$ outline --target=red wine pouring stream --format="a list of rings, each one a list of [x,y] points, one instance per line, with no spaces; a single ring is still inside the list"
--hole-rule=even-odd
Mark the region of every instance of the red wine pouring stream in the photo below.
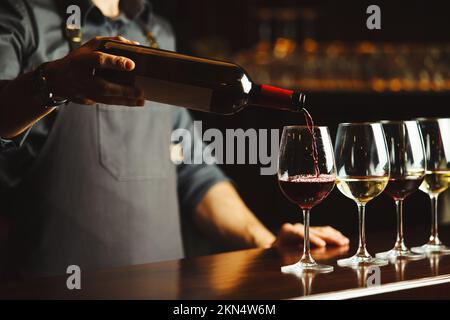
[[[314,129],[314,123],[312,117],[306,108],[303,107],[302,109],[307,127],[310,134],[312,143],[311,143],[313,162],[314,162],[314,166],[315,176],[319,178],[320,172],[318,165],[318,157],[317,144]]]

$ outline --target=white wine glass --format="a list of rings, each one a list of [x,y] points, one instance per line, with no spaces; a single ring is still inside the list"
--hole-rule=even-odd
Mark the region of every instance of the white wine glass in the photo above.
[[[389,264],[387,260],[373,257],[368,253],[366,246],[365,227],[365,209],[368,202],[382,193],[389,181],[390,165],[388,150],[383,128],[380,123],[339,123],[336,140],[335,151],[337,178],[337,185],[339,190],[347,197],[355,201],[358,207],[359,225],[359,243],[357,251],[355,255],[349,258],[338,260],[338,266],[349,267],[368,266],[372,265],[381,266]]]
[[[390,164],[390,175],[389,182],[384,192],[388,195],[395,201],[397,218],[397,238],[393,248],[385,252],[377,253],[375,257],[391,260],[401,259],[416,260],[425,258],[425,254],[415,253],[406,247],[404,240],[403,217],[403,202],[408,196],[417,191],[423,180],[425,175],[426,165],[426,160],[422,135],[417,121],[382,121],[383,128],[385,132],[389,152]]]
[[[417,119],[421,129],[425,146],[426,160],[426,164],[427,168],[424,180],[419,189],[428,194],[431,202],[431,234],[427,243],[419,247],[412,248],[412,251],[418,253],[427,253],[450,254],[450,248],[442,243],[438,234],[438,196],[449,187],[450,183],[450,118],[444,118],[440,119]]]
[[[312,256],[310,250],[309,230],[310,214],[310,210],[325,199],[334,187],[336,178],[334,157],[332,144],[328,128],[320,126],[309,127],[305,126],[286,126],[283,130],[280,147],[278,166],[278,181],[280,188],[285,196],[302,210],[304,221],[304,242],[302,259],[293,265],[283,266],[281,269],[283,273],[289,273],[300,274],[305,271],[310,272],[317,272],[324,273],[333,271],[333,267],[317,263]]]

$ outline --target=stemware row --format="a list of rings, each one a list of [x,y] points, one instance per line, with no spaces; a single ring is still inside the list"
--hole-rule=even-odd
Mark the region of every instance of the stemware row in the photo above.
[[[387,265],[389,260],[402,259],[415,260],[424,258],[426,253],[450,254],[450,249],[438,239],[438,216],[437,201],[439,194],[450,186],[450,118],[448,119],[422,119],[407,121],[382,121],[374,123],[343,123],[338,126],[334,151],[328,127],[288,126],[284,128],[281,141],[278,165],[278,179],[281,190],[287,198],[303,210],[305,233],[302,259],[295,264],[283,267],[282,272],[300,272],[304,271],[327,272],[333,271],[333,267],[316,263],[310,253],[309,232],[310,210],[325,199],[336,184],[341,193],[355,202],[358,208],[359,230],[359,240],[357,252],[352,257],[338,260],[338,265],[345,267],[368,266],[374,265],[379,266]],[[385,191],[395,201],[397,216],[397,236],[394,246],[391,250],[371,256],[366,248],[365,227],[365,211],[367,203]],[[403,226],[403,200],[419,189],[428,194],[431,200],[432,213],[431,234],[429,242],[422,246],[409,249],[405,244]]]

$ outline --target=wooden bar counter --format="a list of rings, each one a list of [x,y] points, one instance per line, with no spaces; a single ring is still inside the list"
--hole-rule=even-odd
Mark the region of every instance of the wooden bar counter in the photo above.
[[[352,239],[350,248],[340,248],[314,249],[313,254],[318,261],[334,265],[335,269],[333,273],[312,275],[308,273],[301,276],[280,273],[280,266],[297,262],[300,255],[300,248],[266,249],[252,249],[179,260],[131,266],[93,272],[82,273],[81,290],[68,290],[66,286],[66,276],[30,280],[0,284],[0,299],[188,299],[377,299],[394,298],[411,299],[450,299],[450,255],[433,255],[418,261],[402,261],[380,268],[381,285],[368,285],[367,277],[373,274],[373,270],[366,268],[353,269],[337,267],[336,259],[352,255],[355,251],[356,239]],[[391,249],[395,240],[393,232],[377,234],[368,233],[367,238],[370,254]],[[406,229],[406,238],[408,246],[421,245],[427,238],[429,230],[425,226],[417,229]],[[450,227],[441,227],[440,234],[442,242],[450,244]]]

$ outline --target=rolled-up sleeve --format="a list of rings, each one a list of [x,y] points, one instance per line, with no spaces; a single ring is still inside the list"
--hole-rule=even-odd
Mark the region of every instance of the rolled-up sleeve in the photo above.
[[[0,3],[0,80],[11,80],[17,77],[20,73],[24,64],[26,58],[33,52],[36,47],[37,41],[30,7],[23,0],[2,0]]]
[[[215,164],[207,164],[205,163],[197,164],[182,163],[177,165],[178,183],[178,190],[179,200],[182,211],[192,213],[210,188],[219,182],[230,180]],[[202,133],[194,135],[194,127],[192,118],[186,109],[179,109],[175,110],[175,124],[174,129],[186,129],[191,138],[192,148],[193,150],[193,145],[202,145],[202,149],[205,147],[200,138]]]
[[[4,90],[6,82],[1,80],[13,80],[21,73],[28,57],[35,49],[37,45],[36,32],[30,8],[26,2],[21,0],[1,0],[0,5],[0,90]],[[28,132],[28,131],[13,139],[2,139],[0,136],[0,189],[14,185],[19,180],[20,164],[26,162],[26,157],[23,156],[24,152],[20,150]]]

